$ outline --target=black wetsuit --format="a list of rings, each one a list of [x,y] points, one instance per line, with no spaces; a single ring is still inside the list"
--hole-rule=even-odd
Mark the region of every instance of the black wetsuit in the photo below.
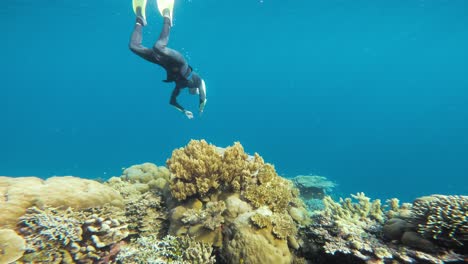
[[[157,40],[152,49],[142,46],[142,26],[138,19],[132,34],[129,46],[131,51],[150,62],[160,65],[166,70],[167,76],[166,80],[163,82],[175,82],[176,84],[171,96],[170,104],[182,111],[186,111],[177,101],[177,97],[180,93],[181,89],[188,88],[200,88],[202,80],[198,74],[192,70],[192,68],[178,51],[171,49],[167,47],[171,25],[170,18],[164,17],[163,27],[158,40]],[[200,105],[204,102],[206,98],[205,91],[199,91],[200,95]]]

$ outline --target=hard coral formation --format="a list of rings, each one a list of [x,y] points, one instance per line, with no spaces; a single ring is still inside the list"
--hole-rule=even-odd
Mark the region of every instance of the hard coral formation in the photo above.
[[[102,216],[95,215],[95,209],[89,209],[81,211],[73,211],[70,207],[66,210],[62,210],[55,208],[49,208],[41,209],[34,207],[30,207],[25,215],[21,217],[18,226],[19,232],[26,240],[27,250],[21,261],[26,262],[33,261],[47,263],[95,263],[109,253],[111,246],[119,242],[128,236],[128,232],[125,225],[115,218],[122,214],[115,207],[98,209]]]
[[[238,216],[237,218],[226,225],[225,232],[224,241],[222,249],[222,257],[226,263],[276,263],[292,263],[293,255],[289,249],[287,240],[276,238],[271,231],[271,228],[265,228],[254,231],[251,226],[251,220],[255,212],[248,212]]]
[[[395,218],[407,219],[411,217],[412,204],[410,203],[404,203],[400,206],[400,201],[396,198],[392,198],[394,199],[387,200],[387,203],[389,208],[386,212],[386,216],[388,219]]]
[[[167,165],[173,176],[171,183],[171,187],[172,195],[180,201],[184,200],[195,195],[202,198],[206,197],[209,192],[217,190],[221,185],[224,190],[237,192],[244,189],[248,185],[257,181],[256,175],[259,174],[261,179],[265,180],[274,175],[266,175],[272,171],[262,167],[272,165],[265,165],[258,153],[251,159],[244,151],[242,145],[237,143],[221,151],[216,146],[209,144],[205,141],[191,140],[187,146],[173,151],[171,158],[167,160]]]
[[[150,235],[148,234],[158,235],[165,224],[163,224],[167,217],[166,209],[160,195],[158,192],[159,189],[154,189],[145,183],[133,183],[129,182],[128,178],[122,177],[112,177],[107,183],[107,184],[121,193],[124,199],[125,211],[126,218],[129,219],[128,224],[128,228],[131,234]]]
[[[0,229],[0,263],[12,263],[16,261],[22,257],[25,250],[25,242],[23,238],[17,234],[14,230],[8,229]]]
[[[227,262],[245,261],[245,263],[263,263],[260,257],[243,257],[235,254],[243,254],[263,248],[268,244],[272,251],[282,248],[274,254],[284,255],[285,262],[290,261],[294,258],[289,249],[295,250],[300,247],[297,238],[297,226],[306,224],[309,219],[303,203],[299,197],[299,192],[290,181],[282,178],[277,174],[273,165],[266,163],[257,153],[251,157],[245,153],[241,144],[237,142],[232,146],[222,149],[203,141],[191,140],[187,146],[174,151],[172,157],[167,161],[167,165],[172,174],[170,186],[172,195],[179,201],[170,208],[170,222],[169,235],[190,235],[201,241],[208,243],[223,250]],[[238,233],[244,233],[238,236],[239,242],[231,241],[225,238]],[[247,241],[249,236],[253,236],[257,242],[251,243]],[[230,252],[230,250],[240,250],[244,252]],[[243,249],[238,248],[239,244],[243,244]]]
[[[115,190],[96,181],[67,176],[65,177],[52,177],[46,180],[33,177],[22,177],[16,178],[4,177],[0,177],[0,196],[5,198],[0,200],[0,227],[15,227],[19,217],[25,213],[26,209],[34,206],[41,207],[45,205],[55,207],[80,209],[101,207],[108,204],[118,207],[123,207],[123,200],[121,195]]]
[[[166,195],[169,190],[170,172],[166,167],[162,166],[158,166],[152,163],[142,163],[144,164],[134,165],[124,170],[122,176],[119,178],[122,180],[131,183],[136,186],[144,190],[148,190],[157,191],[165,195]]]
[[[171,158],[167,161],[167,165],[174,177],[171,182],[171,191],[173,196],[179,200],[185,200],[186,198],[197,194],[202,197],[207,194],[210,190],[219,188],[219,180],[221,173],[220,169],[222,161],[221,157],[217,152],[216,147],[207,143],[206,141],[196,141],[192,140],[186,147],[174,150]]]
[[[468,196],[455,196],[433,195],[419,198],[413,203],[412,212],[412,216],[410,222],[417,226],[417,230],[423,237],[433,239],[436,241],[449,245],[462,246],[468,241]]]
[[[352,198],[340,199],[340,203],[334,202],[330,196],[326,196],[324,199],[325,208],[324,213],[327,216],[331,217],[339,224],[343,224],[343,228],[347,225],[352,224],[358,226],[362,226],[374,221],[381,223],[384,221],[384,214],[381,208],[381,203],[378,199],[371,202],[370,198],[366,197],[364,193],[359,193],[356,195],[350,195],[359,202],[354,204]]]
[[[183,223],[193,225],[198,224],[202,224],[206,228],[210,230],[214,230],[220,227],[224,223],[224,219],[222,215],[226,208],[224,200],[217,202],[208,202],[205,209],[190,209],[185,212],[181,220]]]
[[[156,264],[171,263],[176,264],[211,264],[216,262],[212,253],[212,248],[207,244],[197,242],[188,237],[183,237],[167,236],[160,240],[155,236],[144,236],[137,239],[131,244],[125,247],[123,247],[117,257],[117,261],[121,263],[128,263],[145,264],[149,263]]]
[[[285,212],[289,208],[290,204],[295,202],[299,204],[303,203],[296,197],[295,197],[292,191],[293,187],[291,182],[278,176],[272,177],[270,181],[258,184],[249,185],[243,193],[243,197],[248,201],[255,207],[257,208],[265,205],[269,206],[272,211],[277,212]]]
[[[444,261],[459,260],[458,255],[440,251],[436,253],[427,253],[406,247],[401,244],[386,243],[381,236],[382,226],[386,219],[380,207],[380,201],[371,201],[362,193],[352,196],[359,201],[355,203],[350,199],[340,199],[339,203],[334,201],[329,197],[324,198],[325,210],[320,214],[312,215],[313,223],[307,228],[300,231],[307,243],[303,250],[306,257],[310,255],[320,263],[342,262],[371,263],[385,263],[395,261],[399,263],[440,263]],[[399,237],[407,235],[406,239],[411,240],[415,239],[411,232],[405,232],[413,227],[404,225],[397,220],[389,220],[386,224],[392,224],[397,226],[388,226],[386,232],[391,232],[394,237]],[[421,241],[412,241],[408,243],[421,243]]]

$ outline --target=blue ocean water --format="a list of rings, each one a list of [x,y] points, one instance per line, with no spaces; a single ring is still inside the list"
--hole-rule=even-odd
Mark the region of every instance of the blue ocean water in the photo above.
[[[317,174],[325,176],[339,184],[338,191],[345,195],[362,191],[373,198],[397,197],[407,201],[428,194],[468,194],[468,3],[464,0],[355,0],[297,0],[293,1],[261,0],[218,1],[212,0],[176,0],[170,46],[181,51],[207,82],[208,103],[204,114],[190,121],[168,104],[173,85],[161,82],[166,76],[162,69],[139,58],[128,50],[128,41],[135,22],[130,0],[73,1],[67,0],[34,1],[16,0],[3,2],[0,8],[0,27],[3,37],[0,43],[1,86],[0,123],[0,175],[27,176],[73,175],[88,178],[105,178],[120,174],[121,168],[146,161],[163,165],[174,149],[186,145],[190,139],[204,139],[221,147],[240,141],[248,153],[258,152],[284,176],[291,177],[300,174]],[[151,47],[159,34],[162,22],[152,0],[148,8],[148,26],[144,28],[144,44]],[[196,111],[198,99],[185,92],[179,97],[182,105]]]

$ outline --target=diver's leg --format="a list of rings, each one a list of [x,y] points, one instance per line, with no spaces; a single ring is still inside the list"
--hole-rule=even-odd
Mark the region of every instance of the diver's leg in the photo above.
[[[155,60],[155,56],[153,56],[153,50],[143,46],[142,43],[142,29],[145,24],[146,24],[144,19],[140,16],[138,16],[130,39],[129,46],[130,50],[139,56],[147,60],[152,62],[156,62]]]
[[[153,49],[156,51],[159,50],[163,50],[167,47],[169,40],[171,25],[170,19],[168,17],[164,17],[163,22],[163,26],[160,34],[158,39],[154,45]]]
[[[162,30],[158,39],[154,45],[153,50],[157,53],[166,57],[171,60],[172,60],[176,63],[181,64],[181,65],[186,64],[185,58],[178,51],[171,49],[167,47],[169,39],[171,24],[171,22],[169,18],[165,16]]]

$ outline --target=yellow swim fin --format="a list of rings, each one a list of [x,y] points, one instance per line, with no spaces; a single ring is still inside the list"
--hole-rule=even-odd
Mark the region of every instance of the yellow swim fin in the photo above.
[[[137,16],[140,15],[146,20],[146,8],[147,0],[132,0],[133,8],[134,12]],[[138,12],[137,8],[140,7],[141,9],[141,14],[136,13]]]
[[[174,1],[176,0],[156,0],[157,2],[158,9],[161,15],[164,16],[165,16],[164,12],[163,12],[165,9],[169,9],[169,16],[172,22],[173,9],[174,7]]]

